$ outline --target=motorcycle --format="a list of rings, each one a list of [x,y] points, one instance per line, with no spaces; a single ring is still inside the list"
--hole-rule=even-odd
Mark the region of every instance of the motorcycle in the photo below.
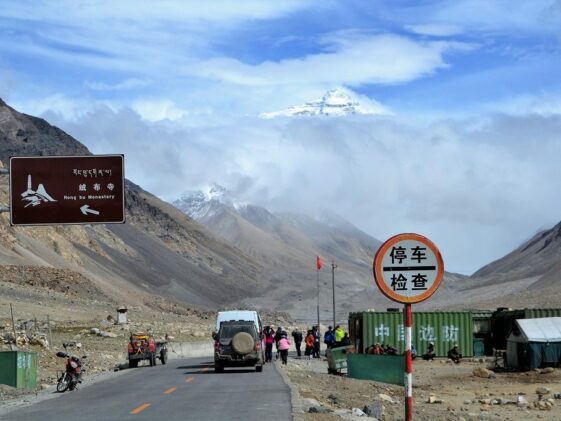
[[[80,358],[74,355],[69,356],[65,349],[70,345],[66,344],[62,344],[66,351],[60,351],[56,353],[56,356],[62,358],[67,358],[66,363],[66,367],[64,371],[59,371],[57,377],[57,392],[61,393],[67,390],[74,390],[81,382],[82,375],[85,370],[82,363],[82,359],[88,358],[85,355]]]

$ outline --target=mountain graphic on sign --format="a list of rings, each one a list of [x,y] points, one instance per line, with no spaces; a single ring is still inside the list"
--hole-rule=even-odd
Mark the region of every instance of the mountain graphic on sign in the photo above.
[[[31,175],[28,175],[27,190],[21,194],[23,201],[27,201],[30,202],[26,204],[25,207],[32,206],[36,206],[43,202],[57,202],[47,193],[43,184],[39,184],[36,191],[32,189],[32,179]]]

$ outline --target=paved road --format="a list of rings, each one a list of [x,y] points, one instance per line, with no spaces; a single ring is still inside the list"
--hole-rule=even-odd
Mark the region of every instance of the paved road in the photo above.
[[[228,421],[232,420],[257,421],[291,420],[290,391],[273,365],[266,365],[262,373],[256,373],[254,369],[228,369],[223,373],[215,373],[211,359],[207,358],[170,360],[166,366],[144,367],[129,370],[121,375],[87,386],[75,391],[59,394],[55,397],[1,416],[0,420],[29,421],[45,421],[66,419],[74,421],[147,420],[171,421],[176,420],[212,420]]]

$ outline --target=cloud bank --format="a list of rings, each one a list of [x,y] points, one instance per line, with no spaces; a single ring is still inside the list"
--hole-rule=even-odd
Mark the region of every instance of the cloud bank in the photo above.
[[[443,120],[423,125],[395,116],[343,118],[312,118],[265,120],[247,117],[230,124],[188,129],[146,121],[129,108],[115,112],[108,108],[100,108],[73,123],[63,120],[59,124],[97,153],[125,153],[127,177],[170,202],[186,190],[199,189],[215,181],[230,188],[241,200],[262,205],[274,210],[289,210],[312,214],[328,209],[340,214],[370,234],[382,240],[398,232],[418,232],[428,236],[441,248],[448,270],[468,274],[509,252],[539,229],[558,222],[561,200],[555,180],[561,179],[561,169],[556,162],[561,150],[558,134],[561,130],[561,116],[514,116],[494,114],[483,119]]]

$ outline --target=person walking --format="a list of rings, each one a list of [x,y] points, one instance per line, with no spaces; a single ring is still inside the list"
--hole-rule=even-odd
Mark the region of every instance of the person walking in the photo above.
[[[265,362],[272,362],[272,352],[274,340],[274,330],[269,326],[265,326],[264,331],[265,354]]]
[[[287,365],[288,350],[289,350],[291,343],[288,339],[285,331],[281,331],[281,338],[278,343],[278,350],[279,350],[282,362],[283,365]]]
[[[307,333],[305,340],[305,355],[310,359],[312,358],[314,346],[314,337],[312,333],[312,330],[308,330]]]
[[[301,345],[303,338],[302,332],[299,331],[296,327],[292,333],[292,335],[297,353],[297,357],[301,357]]]
[[[282,326],[279,326],[275,334],[274,338],[276,349],[276,358],[274,359],[278,359],[280,353],[278,348],[278,344],[281,338],[282,333],[283,329]]]
[[[328,330],[325,332],[324,337],[324,342],[326,345],[327,349],[330,349],[334,346],[335,342],[335,337],[334,332],[332,326],[328,326]]]
[[[320,337],[319,326],[313,326],[312,330],[312,334],[314,338],[313,358],[320,358]]]

